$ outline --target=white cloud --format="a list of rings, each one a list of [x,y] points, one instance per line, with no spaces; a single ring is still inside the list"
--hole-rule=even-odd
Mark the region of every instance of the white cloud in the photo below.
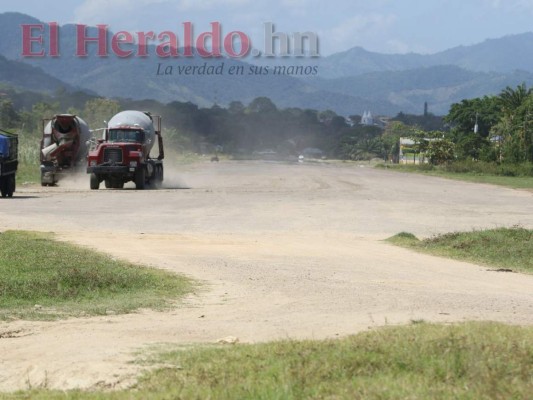
[[[386,45],[389,51],[393,53],[397,53],[402,54],[412,51],[411,47],[406,43],[400,40],[396,39],[391,39],[386,42]]]
[[[246,5],[251,3],[251,0],[205,0],[201,1],[197,0],[180,0],[176,8],[182,11],[188,11],[201,10],[203,11],[214,10],[218,8],[224,9],[222,8],[241,6]]]
[[[484,2],[493,8],[499,8],[501,3],[501,0],[484,0]]]
[[[506,1],[498,0],[482,0],[483,4],[495,9],[499,9],[515,11],[520,11],[533,12],[533,0],[504,0]]]
[[[380,41],[384,42],[391,28],[396,20],[396,16],[391,14],[385,14],[372,13],[368,14],[362,14],[356,15],[344,20],[334,27],[320,32],[320,39],[323,46],[322,48],[325,53],[329,53],[343,50],[357,45],[368,48],[368,42]]]
[[[281,5],[286,7],[293,8],[297,8],[304,7],[308,5],[314,1],[312,0],[281,0]]]
[[[72,22],[91,25],[108,23],[111,31],[155,31],[172,30],[179,33],[183,22],[192,21],[198,32],[210,29],[209,22],[218,21],[222,23],[223,31],[237,30],[245,32],[258,42],[262,42],[263,22],[272,21],[279,32],[316,32],[319,36],[323,55],[359,46],[375,51],[386,52],[433,52],[461,44],[475,43],[490,37],[496,37],[533,30],[533,0],[434,0],[423,2],[419,0],[200,0],[54,0],[56,7],[50,7],[44,0],[0,0],[0,9],[27,13],[44,21],[56,21],[62,24]],[[56,12],[59,6],[62,12]]]
[[[167,0],[116,0],[112,1],[106,0],[86,0],[74,10],[74,16],[78,22],[89,23],[99,23],[115,16],[120,17],[130,14],[136,10],[148,6],[153,6],[157,4],[163,3]]]
[[[108,24],[113,31],[124,30],[150,30],[159,31],[178,28],[183,21],[192,21],[200,29],[208,29],[210,22],[217,20],[223,23],[227,21],[240,21],[239,16],[250,12],[252,0],[144,0],[84,0],[74,11],[75,22],[89,25]]]
[[[515,3],[515,5],[518,9],[519,8],[526,10],[530,12],[533,12],[533,1],[531,0],[517,0],[509,2],[511,3]]]
[[[309,12],[307,11],[313,10],[317,2],[316,0],[281,0],[281,4],[280,7],[286,9],[290,13],[294,15],[304,16]]]

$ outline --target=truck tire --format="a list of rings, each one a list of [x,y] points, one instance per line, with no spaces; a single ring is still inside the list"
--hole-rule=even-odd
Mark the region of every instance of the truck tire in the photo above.
[[[12,196],[13,198],[13,193],[15,192],[16,186],[16,181],[14,173],[13,175],[10,175],[7,180],[7,197],[11,198]]]
[[[155,166],[154,181],[154,187],[157,189],[161,188],[163,180],[163,166],[161,165],[157,165]]]
[[[160,179],[161,185],[164,180],[164,168],[162,163],[160,166]]]
[[[45,187],[48,186],[53,187],[51,186],[56,186],[57,180],[56,182],[56,177],[55,173],[51,172],[46,173],[42,171],[41,172],[41,186]],[[50,179],[51,177],[51,181],[50,183]]]
[[[0,191],[1,195],[3,198],[7,197],[7,177],[0,177]]]
[[[145,170],[143,166],[140,166],[135,173],[135,185],[137,190],[144,190],[145,186]]]
[[[90,175],[90,189],[93,190],[98,190],[100,185],[100,182],[96,174],[92,173]]]
[[[41,186],[44,187],[48,186],[48,183],[44,182],[44,175],[45,175],[43,171],[41,171]]]

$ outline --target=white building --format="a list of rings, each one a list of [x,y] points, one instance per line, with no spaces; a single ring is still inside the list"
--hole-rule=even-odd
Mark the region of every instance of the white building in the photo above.
[[[372,113],[369,111],[364,111],[363,115],[361,119],[361,124],[364,125],[374,125],[374,119]]]

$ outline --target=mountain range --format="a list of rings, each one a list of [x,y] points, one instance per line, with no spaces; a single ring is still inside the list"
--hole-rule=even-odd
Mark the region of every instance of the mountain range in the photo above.
[[[515,86],[523,83],[533,85],[533,32],[489,40],[470,46],[461,46],[433,54],[383,54],[371,52],[359,47],[317,59],[286,59],[256,60],[217,58],[208,59],[181,57],[170,62],[154,57],[143,58],[135,57],[120,59],[113,55],[103,58],[95,55],[95,46],[89,46],[89,56],[83,58],[72,56],[76,38],[74,25],[60,26],[60,57],[22,58],[21,24],[38,24],[39,20],[30,16],[18,13],[2,13],[0,18],[0,82],[24,89],[47,92],[53,92],[60,87],[66,90],[86,90],[103,96],[137,99],[154,99],[162,102],[189,101],[205,107],[217,103],[223,105],[235,100],[247,103],[259,96],[269,97],[280,107],[296,107],[323,110],[330,109],[342,115],[362,114],[366,109],[375,114],[394,115],[399,112],[421,114],[425,101],[433,114],[447,114],[450,105],[463,99],[498,93],[507,86]],[[294,67],[298,66],[315,68],[317,73],[306,76],[291,73],[273,75],[274,66]],[[213,74],[187,75],[183,72],[188,66],[212,70]],[[229,74],[231,67],[235,70],[241,68],[242,74]],[[88,33],[94,37],[96,31],[92,27]],[[155,49],[151,46],[148,54],[155,54]]]

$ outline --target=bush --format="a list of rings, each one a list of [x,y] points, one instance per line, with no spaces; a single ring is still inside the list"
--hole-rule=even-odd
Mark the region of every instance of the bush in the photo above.
[[[454,143],[448,140],[440,139],[429,142],[428,145],[426,154],[429,159],[431,164],[438,165],[444,164],[449,162],[455,158],[455,147]]]
[[[489,175],[520,177],[527,176],[533,176],[533,163],[518,163],[520,164],[504,163],[500,164],[492,162],[489,162],[466,160],[461,161],[456,161],[442,167],[445,171],[455,173],[469,173]]]

